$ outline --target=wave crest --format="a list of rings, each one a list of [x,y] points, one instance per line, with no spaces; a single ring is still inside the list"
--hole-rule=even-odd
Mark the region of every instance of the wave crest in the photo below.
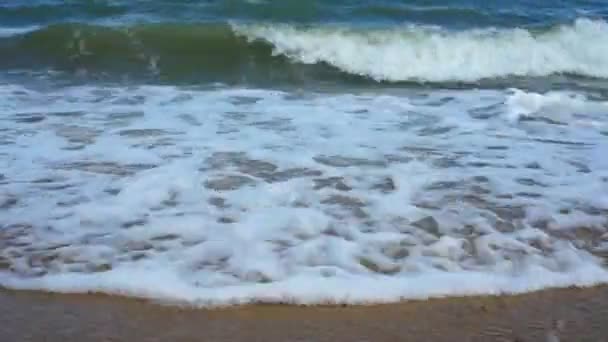
[[[545,76],[558,73],[565,73],[593,77],[608,77],[608,26],[605,22],[579,18],[573,25],[556,27],[538,32],[521,29],[495,30],[477,30],[450,32],[440,29],[416,26],[401,29],[362,31],[337,28],[298,28],[291,26],[234,26],[235,31],[253,41],[263,40],[272,44],[274,53],[287,56],[294,61],[306,64],[327,63],[345,72],[368,77],[378,81],[428,81],[432,82],[453,81],[476,81],[481,79],[511,76]]]

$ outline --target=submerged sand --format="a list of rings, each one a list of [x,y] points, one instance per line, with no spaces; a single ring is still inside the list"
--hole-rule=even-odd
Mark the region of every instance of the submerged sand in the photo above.
[[[32,292],[0,291],[0,341],[412,341],[608,341],[608,286],[585,289],[565,289],[549,290],[522,295],[436,299],[425,301],[415,301],[384,305],[340,307],[304,307],[277,305],[253,305],[211,310],[173,307],[143,301],[103,295],[66,295]]]

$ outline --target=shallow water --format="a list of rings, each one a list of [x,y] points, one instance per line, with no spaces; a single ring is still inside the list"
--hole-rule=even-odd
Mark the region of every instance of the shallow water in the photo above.
[[[124,341],[155,341],[159,340],[190,341],[199,339],[241,341],[261,340],[268,341],[303,340],[328,341],[343,340],[372,341],[419,340],[446,341],[561,341],[601,341],[607,334],[605,318],[608,313],[608,292],[605,286],[588,289],[569,289],[542,291],[518,296],[498,296],[415,301],[392,305],[348,306],[337,307],[318,306],[314,307],[267,305],[253,305],[211,310],[194,310],[190,308],[155,305],[143,301],[127,300],[101,295],[63,295],[7,291],[0,291],[0,319],[7,324],[0,325],[0,335],[11,341],[96,341],[101,340]]]
[[[137,7],[120,1],[81,5],[39,1],[0,7],[0,16],[11,17],[0,37],[0,284],[9,288],[77,292],[97,291],[204,305],[220,305],[255,301],[307,303],[369,303],[438,296],[527,292],[548,287],[597,284],[608,280],[608,196],[607,125],[608,29],[603,6],[587,1],[540,5],[522,1],[507,9],[466,2],[415,6],[393,1],[353,6],[342,2],[311,2],[311,6],[288,2],[182,2],[148,1]]]

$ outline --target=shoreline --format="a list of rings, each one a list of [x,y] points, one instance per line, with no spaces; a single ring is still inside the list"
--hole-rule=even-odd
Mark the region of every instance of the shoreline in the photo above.
[[[303,306],[272,304],[254,304],[208,309],[159,304],[146,300],[98,294],[59,294],[43,292],[0,289],[0,338],[7,341],[420,341],[550,341],[550,335],[554,334],[558,341],[608,341],[608,284],[589,288],[549,289],[520,295],[455,297],[406,301],[398,303],[350,306]]]

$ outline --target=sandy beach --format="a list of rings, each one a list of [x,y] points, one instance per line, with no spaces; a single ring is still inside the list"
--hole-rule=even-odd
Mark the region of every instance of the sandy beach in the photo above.
[[[0,294],[0,340],[5,341],[522,341],[608,341],[608,286],[586,289],[568,289],[548,290],[524,295],[436,299],[385,305],[340,307],[301,307],[277,305],[253,305],[211,310],[173,307],[137,300],[101,295],[64,295],[34,292],[18,292],[2,290]]]

